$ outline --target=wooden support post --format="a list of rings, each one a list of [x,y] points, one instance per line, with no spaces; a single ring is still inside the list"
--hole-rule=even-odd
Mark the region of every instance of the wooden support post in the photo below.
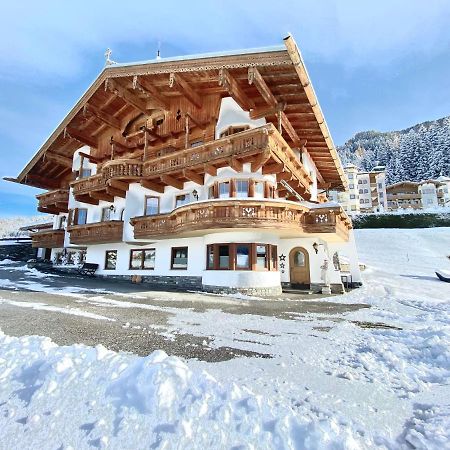
[[[183,172],[184,177],[200,185],[203,185],[204,183],[204,179],[203,175],[198,174],[195,172],[194,171],[185,169]]]
[[[206,164],[205,166],[204,164],[204,169],[205,173],[209,174],[211,176],[217,176],[217,168],[214,166]]]

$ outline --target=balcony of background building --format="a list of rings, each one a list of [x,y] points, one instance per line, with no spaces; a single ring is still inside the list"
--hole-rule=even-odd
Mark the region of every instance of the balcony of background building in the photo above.
[[[68,205],[69,193],[68,189],[59,189],[36,195],[38,202],[38,211],[43,213],[54,214],[58,214],[62,212],[68,212]]]
[[[348,240],[348,233],[351,226],[350,220],[340,207],[324,208],[310,210],[305,206],[291,202],[267,200],[230,200],[229,199],[194,203],[179,208],[170,213],[136,217],[130,221],[134,228],[134,239],[146,239],[163,238],[171,236],[196,236],[203,235],[210,230],[217,231],[231,229],[265,229],[277,232],[284,237],[295,237],[304,234],[329,234],[330,239]]]
[[[123,221],[111,220],[113,221],[108,221],[78,225],[73,225],[66,228],[70,235],[70,244],[80,245],[110,243],[121,242],[123,234]]]

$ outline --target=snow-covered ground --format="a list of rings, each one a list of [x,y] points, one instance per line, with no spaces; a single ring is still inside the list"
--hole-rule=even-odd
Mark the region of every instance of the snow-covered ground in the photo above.
[[[181,333],[203,336],[214,346],[238,344],[243,349],[272,354],[273,358],[238,358],[216,363],[193,360],[182,360],[159,351],[143,357],[79,345],[59,347],[45,337],[29,336],[17,338],[0,334],[0,449],[56,448],[67,449],[99,448],[136,449],[142,448],[327,449],[389,448],[450,449],[450,285],[436,280],[434,268],[450,269],[450,228],[420,230],[356,230],[360,259],[369,267],[364,273],[364,287],[343,296],[323,300],[333,302],[370,304],[371,308],[327,316],[310,313],[287,318],[250,314],[232,314],[219,308],[177,309],[170,306],[170,294],[160,295],[167,306],[157,307],[139,300],[139,308],[168,310],[172,314],[163,332],[169,337]],[[97,292],[93,297],[75,291],[71,294],[77,297],[77,308],[66,308],[75,320],[85,312],[82,305],[108,305],[110,309],[136,307],[137,294],[121,301]],[[32,288],[58,294],[51,289],[51,280],[40,279],[30,272]],[[19,307],[46,308],[30,296],[30,303]],[[259,300],[228,297],[217,301],[232,302]],[[99,323],[115,323],[102,316],[89,318]],[[12,304],[4,290],[0,300]],[[8,285],[4,286],[18,290],[26,285]]]

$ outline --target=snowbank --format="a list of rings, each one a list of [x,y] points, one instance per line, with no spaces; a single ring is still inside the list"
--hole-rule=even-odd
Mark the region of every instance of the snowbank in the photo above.
[[[374,443],[365,440],[348,426],[331,417],[313,421],[295,414],[294,409],[277,404],[277,400],[255,395],[250,389],[234,384],[221,384],[205,371],[193,371],[181,360],[159,350],[144,358],[109,351],[102,346],[94,348],[78,345],[60,348],[49,339],[36,336],[17,338],[0,334],[0,428],[2,432],[1,448],[16,448],[19,440],[21,448],[88,448],[92,446],[106,448],[269,448],[351,449],[364,448]]]

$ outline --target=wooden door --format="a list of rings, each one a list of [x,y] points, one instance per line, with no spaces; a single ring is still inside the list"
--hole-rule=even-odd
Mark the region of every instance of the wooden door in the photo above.
[[[309,257],[308,253],[303,247],[297,247],[292,249],[289,256],[290,272],[290,281],[291,285],[310,285],[310,276]]]

